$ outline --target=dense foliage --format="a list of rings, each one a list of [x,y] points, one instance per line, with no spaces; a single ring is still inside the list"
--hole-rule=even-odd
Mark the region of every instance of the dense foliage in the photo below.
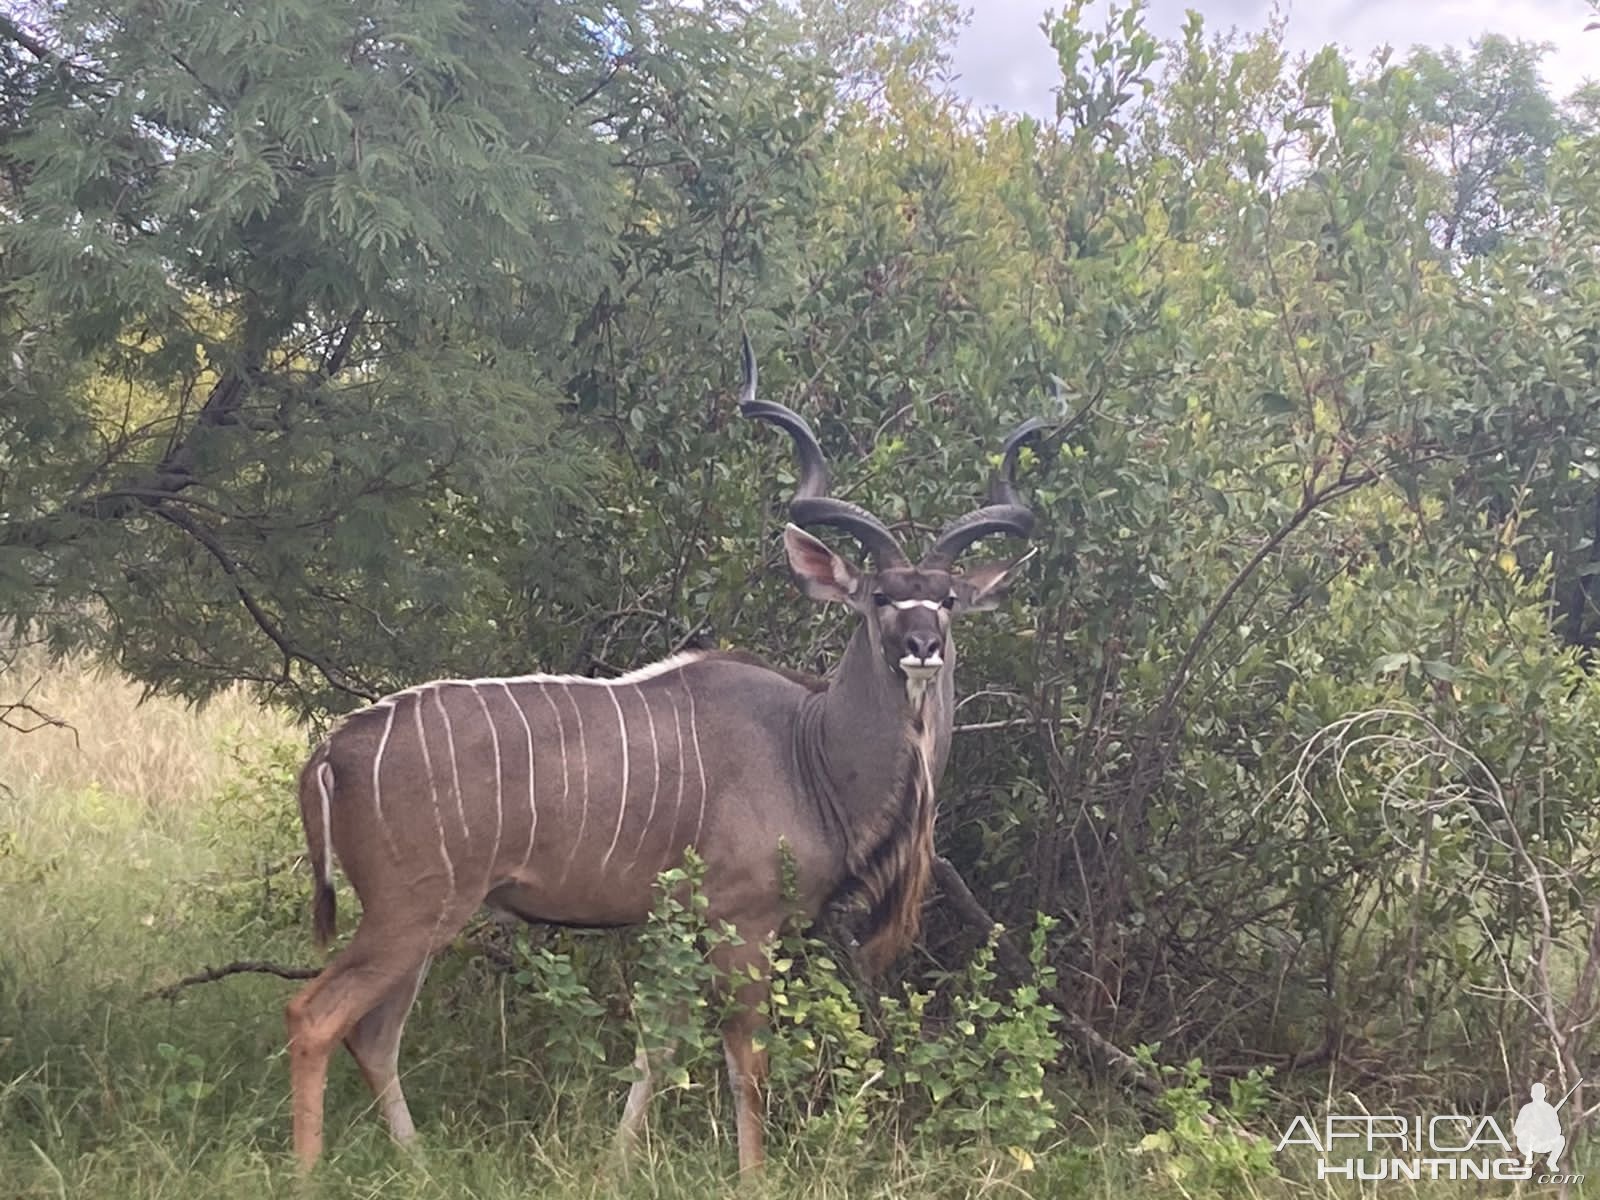
[[[0,281],[0,606],[22,636],[99,650],[152,687],[199,698],[243,678],[315,715],[427,674],[549,667],[610,672],[688,644],[735,643],[796,666],[826,665],[847,627],[795,599],[771,537],[787,462],[730,415],[737,332],[747,327],[761,352],[764,389],[814,420],[848,496],[917,531],[971,505],[1006,421],[1042,412],[1053,432],[1024,470],[1042,546],[1010,610],[965,632],[959,746],[943,791],[939,846],[1012,929],[1055,917],[1041,947],[1081,1028],[1179,1060],[1192,1050],[1237,1076],[1274,1064],[1280,1086],[1425,1087],[1489,1111],[1532,1069],[1575,1081],[1600,1003],[1592,818],[1600,696],[1587,657],[1600,633],[1600,141],[1583,105],[1564,111],[1537,84],[1538,48],[1491,39],[1471,51],[1355,66],[1331,49],[1291,63],[1278,30],[1216,38],[1193,16],[1178,41],[1160,46],[1131,8],[1092,28],[1076,3],[1046,25],[1063,78],[1053,119],[975,114],[939,86],[944,10],[842,0],[798,18],[778,3],[516,5],[492,0],[155,6],[75,0],[0,29],[9,96],[0,112]],[[982,939],[937,908],[921,960],[956,969]]]

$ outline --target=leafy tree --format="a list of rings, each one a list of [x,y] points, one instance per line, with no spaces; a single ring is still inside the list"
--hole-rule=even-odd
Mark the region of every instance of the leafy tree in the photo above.
[[[1407,64],[1417,77],[1422,115],[1429,127],[1425,154],[1442,175],[1450,196],[1440,216],[1440,240],[1445,251],[1472,256],[1492,249],[1520,217],[1503,177],[1513,170],[1523,171],[1535,187],[1542,178],[1545,162],[1563,128],[1560,112],[1539,78],[1540,61],[1554,47],[1486,34],[1465,55],[1454,49],[1416,49]]]
[[[1441,263],[1437,233],[1449,202],[1431,166],[1427,94],[1413,72],[1384,65],[1362,74],[1330,49],[1291,67],[1276,33],[1208,39],[1198,20],[1162,55],[1133,12],[1090,30],[1073,8],[1050,31],[1065,79],[1058,120],[971,122],[958,105],[923,87],[890,88],[887,109],[848,114],[831,145],[814,235],[799,243],[808,287],[791,309],[797,362],[768,373],[803,399],[849,474],[850,495],[917,529],[977,490],[977,447],[1008,416],[1041,409],[1056,417],[1055,439],[1028,473],[1042,544],[1013,626],[969,631],[962,670],[987,685],[971,703],[944,801],[940,843],[1010,926],[1039,908],[1061,918],[1054,944],[1078,1015],[1121,1042],[1181,1047],[1200,1028],[1212,1053],[1370,1071],[1369,1030],[1412,1062],[1450,1060],[1440,1086],[1489,1086],[1472,1046],[1508,1038],[1530,1056],[1549,1051],[1497,998],[1561,987],[1504,970],[1530,940],[1584,943],[1589,917],[1575,901],[1552,900],[1551,935],[1533,931],[1514,879],[1528,873],[1496,847],[1507,820],[1533,845],[1542,878],[1579,882],[1592,865],[1572,836],[1573,810],[1534,797],[1589,794],[1587,760],[1556,753],[1548,731],[1586,720],[1593,696],[1571,685],[1572,659],[1539,611],[1590,543],[1574,519],[1595,437],[1594,279],[1594,176],[1577,141],[1554,144],[1541,185],[1525,174],[1504,197],[1520,218],[1465,267]],[[1437,733],[1389,741],[1436,767],[1414,794],[1393,789],[1418,777],[1402,755],[1291,785],[1310,739],[1354,710],[1417,711]],[[817,636],[773,616],[745,638],[809,653]],[[1486,801],[1439,738],[1471,746],[1501,785]],[[935,954],[971,943],[935,919]],[[1269,1030],[1252,1016],[1264,995],[1278,998]],[[1497,896],[1500,916],[1485,922],[1473,892]]]
[[[763,62],[761,22],[738,6],[560,4],[537,8],[495,0],[328,4],[279,0],[245,9],[205,0],[172,7],[83,0],[0,25],[7,73],[19,81],[0,116],[8,225],[0,238],[7,405],[0,414],[0,606],[27,636],[104,651],[148,684],[197,697],[238,678],[289,691],[310,712],[434,671],[483,668],[541,648],[516,645],[552,593],[584,603],[593,565],[564,538],[556,514],[596,477],[596,456],[558,415],[584,365],[586,324],[612,283],[620,235],[669,194],[708,187],[699,146],[652,158],[689,106],[716,108],[716,81]]]

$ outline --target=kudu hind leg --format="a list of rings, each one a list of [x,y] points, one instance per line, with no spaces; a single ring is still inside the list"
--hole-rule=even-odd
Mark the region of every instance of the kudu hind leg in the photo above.
[[[640,1149],[647,1129],[649,1111],[655,1089],[655,1080],[669,1069],[675,1057],[675,1047],[667,1044],[649,1051],[642,1042],[637,1049],[633,1066],[640,1076],[630,1086],[621,1120],[613,1144],[614,1155],[625,1172]],[[682,1028],[690,1018],[690,1008],[686,1004],[673,1006],[668,1015],[674,1028]]]
[[[398,986],[414,987],[416,975],[432,949],[429,936],[363,925],[347,948],[335,957],[315,980],[290,1000],[286,1008],[292,1097],[293,1142],[302,1170],[309,1170],[321,1155],[323,1144],[324,1100],[330,1056],[364,1016],[376,1009]]]
[[[376,1100],[393,1138],[403,1145],[414,1140],[415,1129],[399,1080],[398,1064],[399,1048],[406,1020],[420,991],[430,960],[424,957],[413,978],[401,980],[364,1016],[357,1022],[345,1040],[345,1045],[355,1059]]]
[[[625,1171],[639,1152],[646,1128],[649,1107],[653,1094],[655,1073],[670,1063],[670,1049],[651,1054],[641,1045],[637,1051],[633,1065],[639,1076],[631,1085],[625,1102],[623,1115],[614,1139],[613,1154]]]

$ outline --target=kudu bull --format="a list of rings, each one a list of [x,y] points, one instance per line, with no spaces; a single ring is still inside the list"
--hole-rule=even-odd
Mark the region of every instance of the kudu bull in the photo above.
[[[869,910],[861,943],[868,967],[881,967],[914,938],[933,854],[934,790],[950,749],[953,711],[951,616],[994,606],[1013,562],[952,571],[958,554],[987,534],[1028,535],[1033,519],[1013,490],[1018,447],[1039,428],[1032,420],[1009,435],[987,505],[949,524],[915,567],[885,525],[861,507],[828,496],[825,458],[808,424],[787,406],[755,398],[756,364],[746,341],[740,411],[786,430],[799,458],[799,478],[784,539],[790,566],[809,597],[852,607],[862,619],[826,684],[735,653],[689,652],[612,680],[542,675],[427,683],[392,694],[345,718],[311,755],[300,775],[299,801],[314,877],[314,926],[320,945],[334,932],[333,855],[364,905],[352,942],[287,1005],[295,1150],[307,1169],[321,1155],[325,1081],[330,1057],[341,1039],[354,1056],[396,1140],[415,1136],[396,1067],[401,1034],[430,962],[483,903],[530,920],[594,927],[640,924],[652,908],[654,881],[692,846],[702,859],[709,920],[731,924],[740,941],[711,951],[720,976],[737,990],[723,1031],[742,1171],[761,1164],[764,1054],[753,1045],[766,992],[766,948],[796,902],[809,919],[842,894],[864,895]],[[640,1135],[651,1091],[649,1062],[642,1059],[617,1138],[624,1149]],[[854,537],[875,569],[858,569],[801,527],[830,526]],[[793,862],[800,896],[784,895],[782,853]]]

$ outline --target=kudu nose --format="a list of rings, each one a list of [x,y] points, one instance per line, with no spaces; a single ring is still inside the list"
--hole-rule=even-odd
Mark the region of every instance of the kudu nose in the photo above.
[[[912,631],[905,634],[904,645],[907,656],[923,662],[941,657],[941,639],[937,634],[924,631]]]

